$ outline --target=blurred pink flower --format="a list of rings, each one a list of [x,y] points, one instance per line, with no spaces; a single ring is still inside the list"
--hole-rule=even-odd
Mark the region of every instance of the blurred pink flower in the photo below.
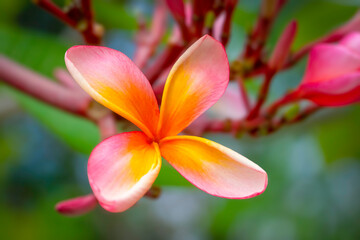
[[[207,117],[222,120],[229,119],[234,120],[238,120],[244,118],[248,113],[248,111],[238,88],[238,84],[234,82],[229,84],[225,92],[221,97],[206,113],[209,116]]]
[[[291,94],[292,98],[301,98],[310,100],[319,105],[326,106],[340,106],[350,104],[360,100],[360,33],[355,32],[347,35],[337,44],[320,44],[316,46],[311,50],[304,78],[298,88]]]

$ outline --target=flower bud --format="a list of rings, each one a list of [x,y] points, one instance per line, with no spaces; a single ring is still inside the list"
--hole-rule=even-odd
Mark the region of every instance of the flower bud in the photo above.
[[[76,216],[84,214],[94,209],[97,205],[97,201],[94,195],[90,194],[88,195],[62,201],[58,203],[57,203],[55,207],[56,211],[63,215],[70,216]]]
[[[321,44],[317,45],[311,50],[308,63],[303,80],[295,92],[299,98],[304,98],[312,101],[319,105],[326,106],[340,106],[350,104],[360,100],[360,33],[355,32],[345,36],[338,44]]]
[[[291,46],[295,37],[297,29],[297,21],[293,21],[288,24],[288,25],[282,34],[276,45],[272,54],[269,61],[269,67],[274,70],[279,70],[283,65],[285,61],[289,54]]]

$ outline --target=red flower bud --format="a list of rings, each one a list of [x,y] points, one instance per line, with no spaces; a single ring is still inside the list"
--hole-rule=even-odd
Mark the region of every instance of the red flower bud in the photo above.
[[[319,105],[326,106],[340,106],[353,103],[360,100],[360,33],[351,33],[346,36],[337,44],[320,44],[316,46],[311,50],[308,63],[303,80],[295,92],[298,97],[308,99]]]
[[[283,65],[286,59],[287,58],[297,30],[297,21],[293,21],[288,24],[288,25],[282,34],[276,45],[269,61],[269,67],[272,69],[276,70],[280,69]]]
[[[90,194],[88,195],[62,201],[58,203],[57,203],[55,207],[56,211],[63,215],[70,216],[76,216],[84,214],[94,209],[97,205],[97,201],[94,195]]]

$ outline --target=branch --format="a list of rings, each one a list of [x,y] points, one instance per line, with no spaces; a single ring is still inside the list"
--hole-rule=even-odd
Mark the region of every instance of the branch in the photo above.
[[[104,34],[104,28],[99,24],[94,21],[94,13],[91,7],[91,0],[81,0],[81,9],[84,16],[85,23],[85,27],[83,30],[81,27],[81,20],[78,24],[78,29],[81,33],[82,34],[84,39],[88,44],[99,45],[101,44],[102,38]]]
[[[147,30],[143,25],[142,21],[141,19],[139,25],[139,30],[136,35],[135,42],[136,40],[137,47],[135,52],[133,61],[139,68],[143,68],[146,64],[149,59],[154,53],[156,48],[159,44],[165,32],[166,26],[166,19],[167,15],[166,8],[162,0],[158,0],[153,15],[151,29]]]
[[[265,74],[265,78],[260,90],[256,104],[247,117],[247,120],[251,120],[257,117],[261,108],[267,97],[269,91],[271,80],[273,79],[274,73],[273,71],[269,71]]]
[[[190,42],[192,35],[190,31],[190,28],[186,25],[186,21],[185,6],[183,0],[166,0],[167,5],[173,17],[177,23],[181,31],[182,37],[182,39],[186,42]]]
[[[148,79],[151,84],[153,84],[157,79],[160,75],[163,70],[170,66],[175,62],[182,51],[183,51],[184,47],[176,44],[171,43],[167,45],[167,46],[163,51],[162,53],[158,55],[151,66],[145,70],[145,75]]]
[[[100,45],[104,32],[103,27],[94,21],[94,14],[91,7],[91,0],[81,0],[81,4],[79,7],[76,3],[70,7],[69,11],[67,12],[64,11],[50,0],[33,0],[35,4],[47,11],[56,17],[60,20],[81,33],[86,43],[96,45]],[[75,12],[77,14],[71,14]]]
[[[272,122],[268,129],[269,131],[269,133],[271,133],[286,125],[297,123],[304,120],[314,113],[321,109],[322,109],[322,107],[317,105],[310,105],[296,116],[294,118],[290,119],[288,119],[284,116],[279,119]]]
[[[61,8],[56,5],[50,0],[33,0],[33,2],[37,5],[50,13],[68,25],[74,28],[76,28],[77,24],[77,22],[73,19],[68,16]]]
[[[258,128],[263,125],[267,123],[266,119],[260,117],[255,119],[249,120],[229,120],[231,119],[225,120],[210,120],[204,123],[204,126],[201,133],[198,134],[201,135],[204,133],[209,132],[229,132],[233,134],[235,136],[242,132],[250,132]]]
[[[0,79],[7,84],[44,102],[69,112],[82,116],[87,116],[87,111],[92,101],[90,97],[80,94],[76,91],[69,89],[58,84],[45,77],[38,74],[8,59],[4,56],[0,55]]]
[[[251,59],[255,63],[260,59],[262,52],[264,46],[270,32],[270,30],[277,15],[286,2],[286,0],[262,0],[261,10],[257,22],[254,27],[247,40],[243,57],[245,59]]]
[[[240,94],[242,102],[243,102],[245,107],[246,107],[247,112],[251,111],[250,110],[250,103],[247,91],[244,83],[244,79],[240,77],[237,78],[237,79],[239,87]]]
[[[226,0],[225,3],[225,18],[223,28],[222,27],[221,41],[224,46],[226,46],[228,42],[230,37],[232,18],[236,5],[238,0]]]
[[[360,31],[360,11],[358,11],[350,20],[339,27],[335,29],[326,35],[309,43],[294,53],[284,66],[283,69],[287,69],[295,64],[305,56],[315,45],[323,43],[328,43],[335,42],[339,40],[345,36],[347,34],[353,31]]]
[[[272,103],[265,111],[265,117],[268,118],[272,118],[277,112],[280,108],[288,104],[299,100],[300,99],[297,91],[292,91],[288,93],[281,98]]]

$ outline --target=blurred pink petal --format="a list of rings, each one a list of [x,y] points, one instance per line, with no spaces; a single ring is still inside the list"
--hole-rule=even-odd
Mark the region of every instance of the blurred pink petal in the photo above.
[[[225,11],[224,13],[223,11],[217,18],[214,23],[213,30],[213,35],[216,40],[221,41],[222,34],[225,21],[226,15]]]
[[[138,32],[136,36],[137,47],[133,57],[133,61],[139,68],[143,68],[146,64],[149,59],[154,53],[156,48],[159,44],[166,30],[167,8],[162,0],[158,0],[153,15],[151,29],[149,30],[145,29]]]
[[[188,3],[185,3],[185,23],[187,26],[191,26],[192,22],[193,14],[193,10],[190,2],[186,2]]]
[[[339,43],[360,56],[360,33],[356,32],[354,32],[345,36]]]
[[[295,92],[299,97],[308,99],[320,105],[327,106],[340,106],[359,101],[360,91],[359,93],[360,83],[359,79],[360,73],[360,56],[359,52],[360,40],[360,33],[351,33],[345,37],[337,44],[320,44],[314,47],[310,53],[308,64],[303,81]]]
[[[358,12],[348,21],[334,32],[334,35],[340,35],[347,34],[353,32],[359,32],[360,30],[360,11],[356,11]]]
[[[316,82],[311,82],[300,86],[299,90],[305,99],[306,98],[314,102],[319,105],[326,106],[341,106],[353,103],[353,102],[360,101],[360,72],[356,72],[337,78],[326,81]]]
[[[236,83],[229,83],[228,87],[223,95],[206,113],[210,118],[223,119],[229,119],[238,120],[244,118],[248,113],[247,109],[240,92]]]
[[[360,57],[347,48],[343,46],[330,44],[320,44],[315,47],[311,50],[305,75],[303,82],[317,82],[324,81],[342,76],[343,75],[355,71],[360,68]]]

